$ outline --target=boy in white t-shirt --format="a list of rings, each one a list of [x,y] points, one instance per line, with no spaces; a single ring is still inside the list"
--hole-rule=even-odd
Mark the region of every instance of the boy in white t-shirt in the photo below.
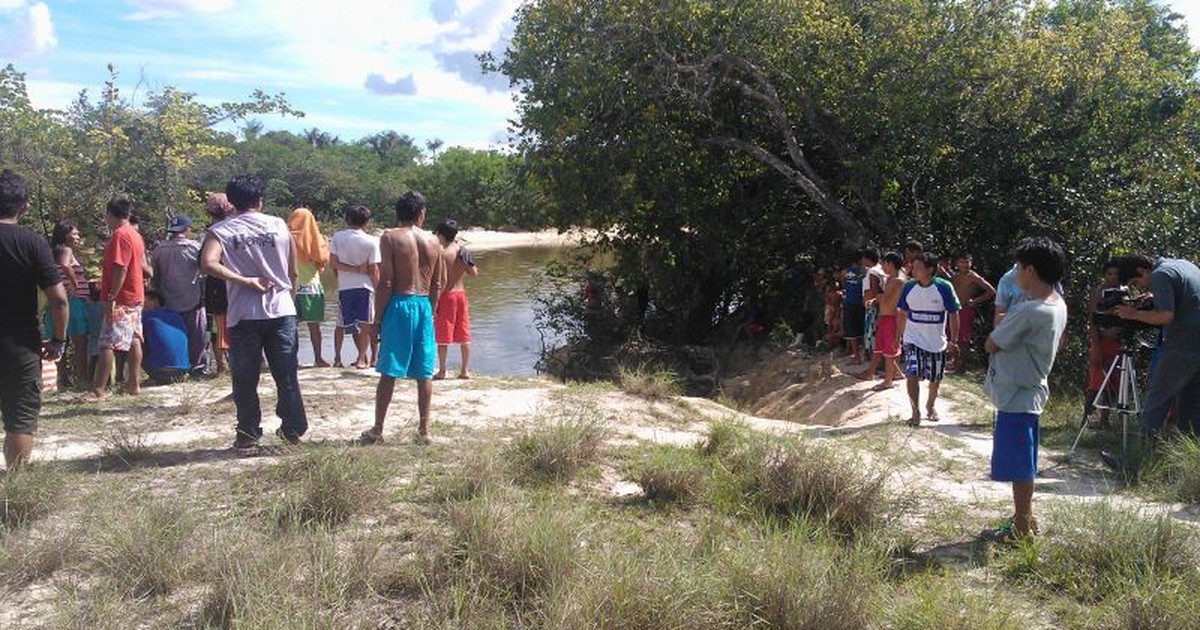
[[[932,422],[939,420],[935,407],[938,390],[944,375],[947,355],[957,356],[958,318],[952,315],[961,310],[953,286],[949,281],[935,276],[939,262],[936,254],[925,252],[916,256],[912,262],[914,280],[907,283],[902,290],[898,308],[901,314],[898,322],[902,341],[907,387],[913,414],[906,423],[916,428],[921,422],[919,399],[919,380],[929,381],[929,397],[927,402],[925,419]],[[946,334],[947,322],[950,329],[949,340]]]
[[[343,215],[348,229],[337,232],[330,241],[330,261],[337,274],[340,317],[335,333],[334,367],[342,367],[341,350],[345,333],[348,329],[354,338],[358,354],[354,367],[361,370],[369,367],[367,352],[373,318],[372,307],[375,287],[379,278],[379,267],[381,260],[379,238],[368,234],[365,230],[371,218],[370,209],[358,204],[347,209]]]

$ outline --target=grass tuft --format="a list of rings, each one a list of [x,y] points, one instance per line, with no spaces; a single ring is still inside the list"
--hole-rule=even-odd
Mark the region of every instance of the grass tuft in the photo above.
[[[897,596],[882,606],[884,615],[887,619],[886,627],[896,630],[958,630],[966,628],[978,630],[1021,630],[1032,625],[1028,619],[1024,619],[1015,612],[1018,603],[998,592],[979,593],[969,589],[955,579],[935,573],[918,575],[908,582]]]
[[[748,441],[749,428],[745,422],[730,418],[711,422],[703,439],[696,444],[697,449],[702,455],[723,459],[728,458],[734,453],[745,447]]]
[[[626,477],[640,485],[646,499],[650,501],[670,503],[690,503],[702,495],[706,484],[712,473],[710,461],[705,459],[696,450],[669,446],[660,446],[652,449],[629,467]]]
[[[1007,557],[1007,573],[1011,578],[1036,583],[1047,589],[1065,594],[1087,604],[1097,603],[1115,595],[1178,578],[1200,581],[1200,536],[1193,529],[1166,516],[1146,517],[1132,511],[1119,509],[1107,503],[1098,502],[1055,509],[1048,515],[1045,535]]]
[[[786,518],[800,517],[844,535],[856,535],[871,531],[882,524],[892,504],[886,485],[886,473],[872,471],[858,460],[838,452],[831,447],[794,439],[763,438],[751,441],[745,447],[725,459],[745,506]]]
[[[271,509],[275,523],[284,529],[302,527],[333,527],[344,523],[356,514],[364,512],[379,496],[379,487],[385,475],[376,458],[352,452],[348,448],[330,451],[310,452],[298,459],[284,463],[276,473],[287,482],[283,496]]]
[[[505,455],[507,460],[512,462],[514,474],[518,481],[531,484],[554,483],[569,483],[586,467],[596,461],[601,446],[608,433],[606,426],[592,411],[584,411],[568,417],[554,419],[552,424],[519,437],[509,446]]]
[[[125,503],[120,510],[104,519],[99,533],[94,553],[97,566],[113,583],[117,591],[132,599],[169,594],[184,584],[189,576],[189,547],[195,527],[195,518],[182,503],[155,501],[145,504]]]
[[[101,466],[105,468],[123,470],[135,468],[149,459],[152,454],[152,450],[147,440],[145,433],[121,426],[109,430],[101,439]]]
[[[683,389],[682,384],[677,374],[667,369],[651,369],[645,365],[634,368],[622,366],[618,367],[617,378],[619,387],[628,394],[654,401],[664,400],[680,395]]]
[[[448,475],[440,480],[435,490],[436,498],[453,501],[465,501],[495,490],[508,480],[504,465],[495,452],[471,450],[464,458],[460,465]]]
[[[34,464],[12,470],[6,471],[0,481],[0,530],[12,530],[26,525],[49,514],[56,506],[65,485],[63,472],[52,466]]]
[[[1166,496],[1171,500],[1188,503],[1200,503],[1200,439],[1188,436],[1182,436],[1165,444],[1153,467],[1146,476],[1148,482],[1164,487]]]
[[[70,564],[76,558],[80,548],[79,528],[73,527],[54,528],[51,533],[31,533],[10,537],[0,549],[0,582],[15,589],[49,577]]]

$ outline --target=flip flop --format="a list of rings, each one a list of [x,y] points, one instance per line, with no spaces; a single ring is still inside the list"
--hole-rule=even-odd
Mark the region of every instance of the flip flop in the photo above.
[[[359,443],[365,445],[379,445],[384,443],[384,438],[372,428],[362,432],[359,437]]]
[[[905,421],[905,424],[910,427],[919,427],[921,420],[919,416],[914,416],[909,419]]]
[[[940,418],[935,409],[931,411],[927,411],[925,419],[931,422],[939,422]]]
[[[883,383],[879,383],[871,388],[871,391],[878,392],[889,391],[897,386],[896,382],[889,385]]]

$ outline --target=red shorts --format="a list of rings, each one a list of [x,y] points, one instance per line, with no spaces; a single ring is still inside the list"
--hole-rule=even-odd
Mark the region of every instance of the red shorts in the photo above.
[[[1088,391],[1094,392],[1098,391],[1103,383],[1108,368],[1121,349],[1121,341],[1117,339],[1100,339],[1100,351],[1103,358],[1101,366],[1089,365]],[[1120,371],[1116,369],[1107,389],[1115,392],[1119,383]]]
[[[898,322],[896,313],[889,315],[880,315],[876,322],[875,353],[880,354],[886,357],[895,357],[899,356],[899,349],[897,341],[897,334]]]
[[[439,299],[434,323],[436,343],[442,345],[470,343],[470,328],[469,309],[467,295],[464,291],[453,291],[442,294]]]
[[[973,326],[976,310],[974,306],[963,306],[958,313],[959,325],[957,342],[961,344],[970,344],[973,340]]]

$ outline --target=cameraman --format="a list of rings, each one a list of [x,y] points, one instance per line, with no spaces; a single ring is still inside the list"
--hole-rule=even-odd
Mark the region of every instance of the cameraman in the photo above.
[[[1147,311],[1130,304],[1123,304],[1114,309],[1113,314],[1121,318],[1163,328],[1163,341],[1160,347],[1160,360],[1153,372],[1141,415],[1142,434],[1151,438],[1159,434],[1173,405],[1177,407],[1179,429],[1195,434],[1200,433],[1200,268],[1186,260],[1163,258],[1153,259],[1143,255],[1116,257],[1120,283],[1133,285],[1152,294],[1154,304]]]

